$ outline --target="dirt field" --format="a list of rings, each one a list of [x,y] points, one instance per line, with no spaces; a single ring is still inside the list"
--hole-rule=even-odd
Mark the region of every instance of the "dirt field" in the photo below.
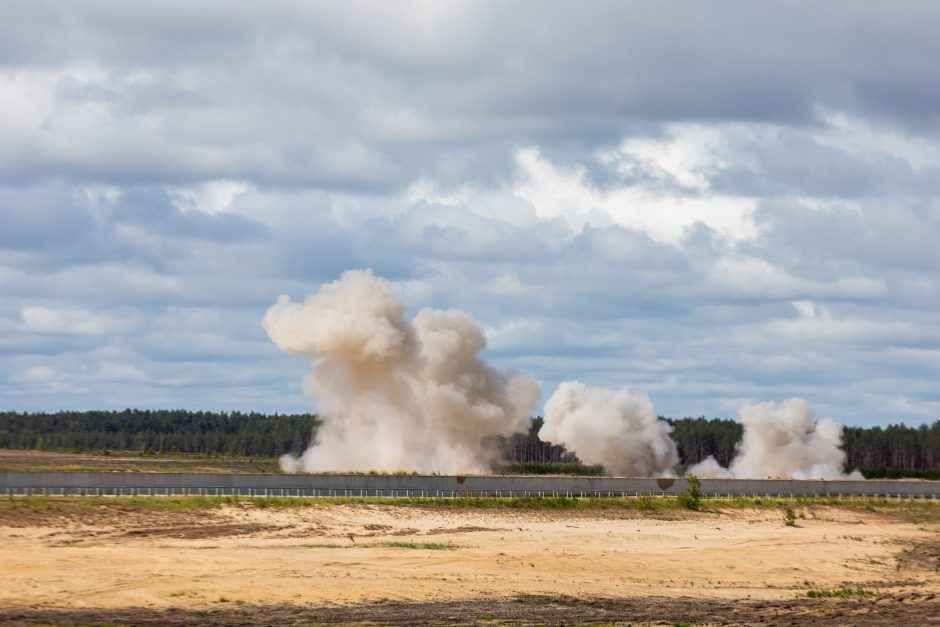
[[[99,453],[75,453],[29,450],[0,449],[0,471],[35,471],[39,470],[56,471],[80,470],[87,471],[154,472],[213,472],[226,473],[230,472],[249,473],[263,472],[267,473],[279,471],[277,460],[272,458],[254,457],[232,457],[176,454],[172,455],[145,455],[127,452],[112,452],[107,455]]]
[[[701,623],[936,624],[940,615],[940,503],[917,516],[818,506],[797,510],[796,526],[786,526],[780,509],[734,509],[704,513],[673,510],[655,512],[449,509],[336,504],[304,507],[264,508],[248,505],[186,511],[125,505],[0,508],[0,561],[4,583],[0,588],[0,622],[23,624],[296,624],[349,622],[393,624],[436,623],[568,624],[580,622]]]

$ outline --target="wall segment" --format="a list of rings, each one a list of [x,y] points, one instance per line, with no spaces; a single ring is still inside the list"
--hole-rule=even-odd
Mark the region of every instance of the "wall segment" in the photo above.
[[[542,495],[599,496],[676,495],[685,491],[688,483],[683,479],[538,476],[452,476],[418,475],[152,473],[134,472],[0,472],[0,494],[184,494],[274,496],[485,496]],[[940,481],[822,480],[779,480],[701,479],[702,493],[711,496],[879,496],[906,498],[940,498]]]

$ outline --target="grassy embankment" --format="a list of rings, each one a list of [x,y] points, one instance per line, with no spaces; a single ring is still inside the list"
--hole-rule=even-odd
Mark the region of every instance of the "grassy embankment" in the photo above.
[[[190,511],[228,507],[239,507],[249,509],[317,507],[343,505],[375,505],[432,509],[470,509],[532,511],[667,513],[690,509],[677,497],[599,497],[595,498],[557,497],[475,497],[416,498],[336,497],[301,498],[279,497],[211,497],[205,496],[153,497],[9,496],[0,498],[0,513],[28,510],[41,510],[68,513],[106,509],[138,510]],[[754,509],[779,512],[783,517],[790,508],[800,520],[812,515],[813,509],[823,507],[885,514],[916,522],[940,522],[940,500],[892,500],[876,498],[835,499],[830,498],[702,498],[697,511],[705,515],[716,515],[733,510]]]

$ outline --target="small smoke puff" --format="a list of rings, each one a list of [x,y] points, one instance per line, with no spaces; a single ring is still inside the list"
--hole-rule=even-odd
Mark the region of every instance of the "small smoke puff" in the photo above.
[[[687,474],[702,478],[733,478],[734,476],[730,470],[720,465],[714,457],[710,455],[702,461],[690,468]]]
[[[283,350],[308,356],[314,368],[303,387],[319,398],[322,421],[315,444],[299,458],[284,457],[280,466],[285,470],[411,470],[453,473],[486,471],[495,452],[483,446],[484,437],[525,431],[541,391],[533,378],[513,371],[500,372],[477,357],[487,344],[481,326],[465,311],[423,309],[410,321],[405,318],[406,309],[390,284],[367,270],[345,272],[338,281],[325,285],[300,305],[283,296],[267,312],[262,323],[272,340]]]
[[[284,454],[279,459],[279,466],[284,472],[295,473],[303,470],[303,468],[299,458],[297,458],[290,454]]]
[[[661,476],[671,474],[672,468],[678,461],[677,447],[670,436],[671,426],[657,417],[649,397],[644,394],[634,394],[626,387],[618,389],[591,388],[578,381],[563,382],[545,405],[545,422],[538,435],[543,440],[564,445],[586,463],[599,463],[616,476]]]
[[[791,398],[779,404],[768,402],[742,406],[738,412],[744,431],[729,469],[722,469],[712,457],[692,467],[689,473],[705,477],[732,476],[736,478],[767,478],[822,479],[863,478],[857,471],[848,476],[843,471],[846,455],[841,448],[843,426],[827,416],[814,423],[812,407],[805,399]]]

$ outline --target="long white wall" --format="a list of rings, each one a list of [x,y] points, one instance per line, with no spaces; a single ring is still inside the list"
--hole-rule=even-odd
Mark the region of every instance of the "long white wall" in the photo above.
[[[532,494],[597,495],[680,494],[687,488],[686,480],[594,477],[383,475],[337,474],[250,474],[95,472],[0,472],[0,494],[52,493],[151,494],[226,494],[316,496],[370,495],[401,496],[518,495]],[[875,480],[851,481],[701,479],[702,490],[706,495],[743,496],[792,495],[796,496],[861,495],[925,498],[940,498],[940,481],[887,481]]]

